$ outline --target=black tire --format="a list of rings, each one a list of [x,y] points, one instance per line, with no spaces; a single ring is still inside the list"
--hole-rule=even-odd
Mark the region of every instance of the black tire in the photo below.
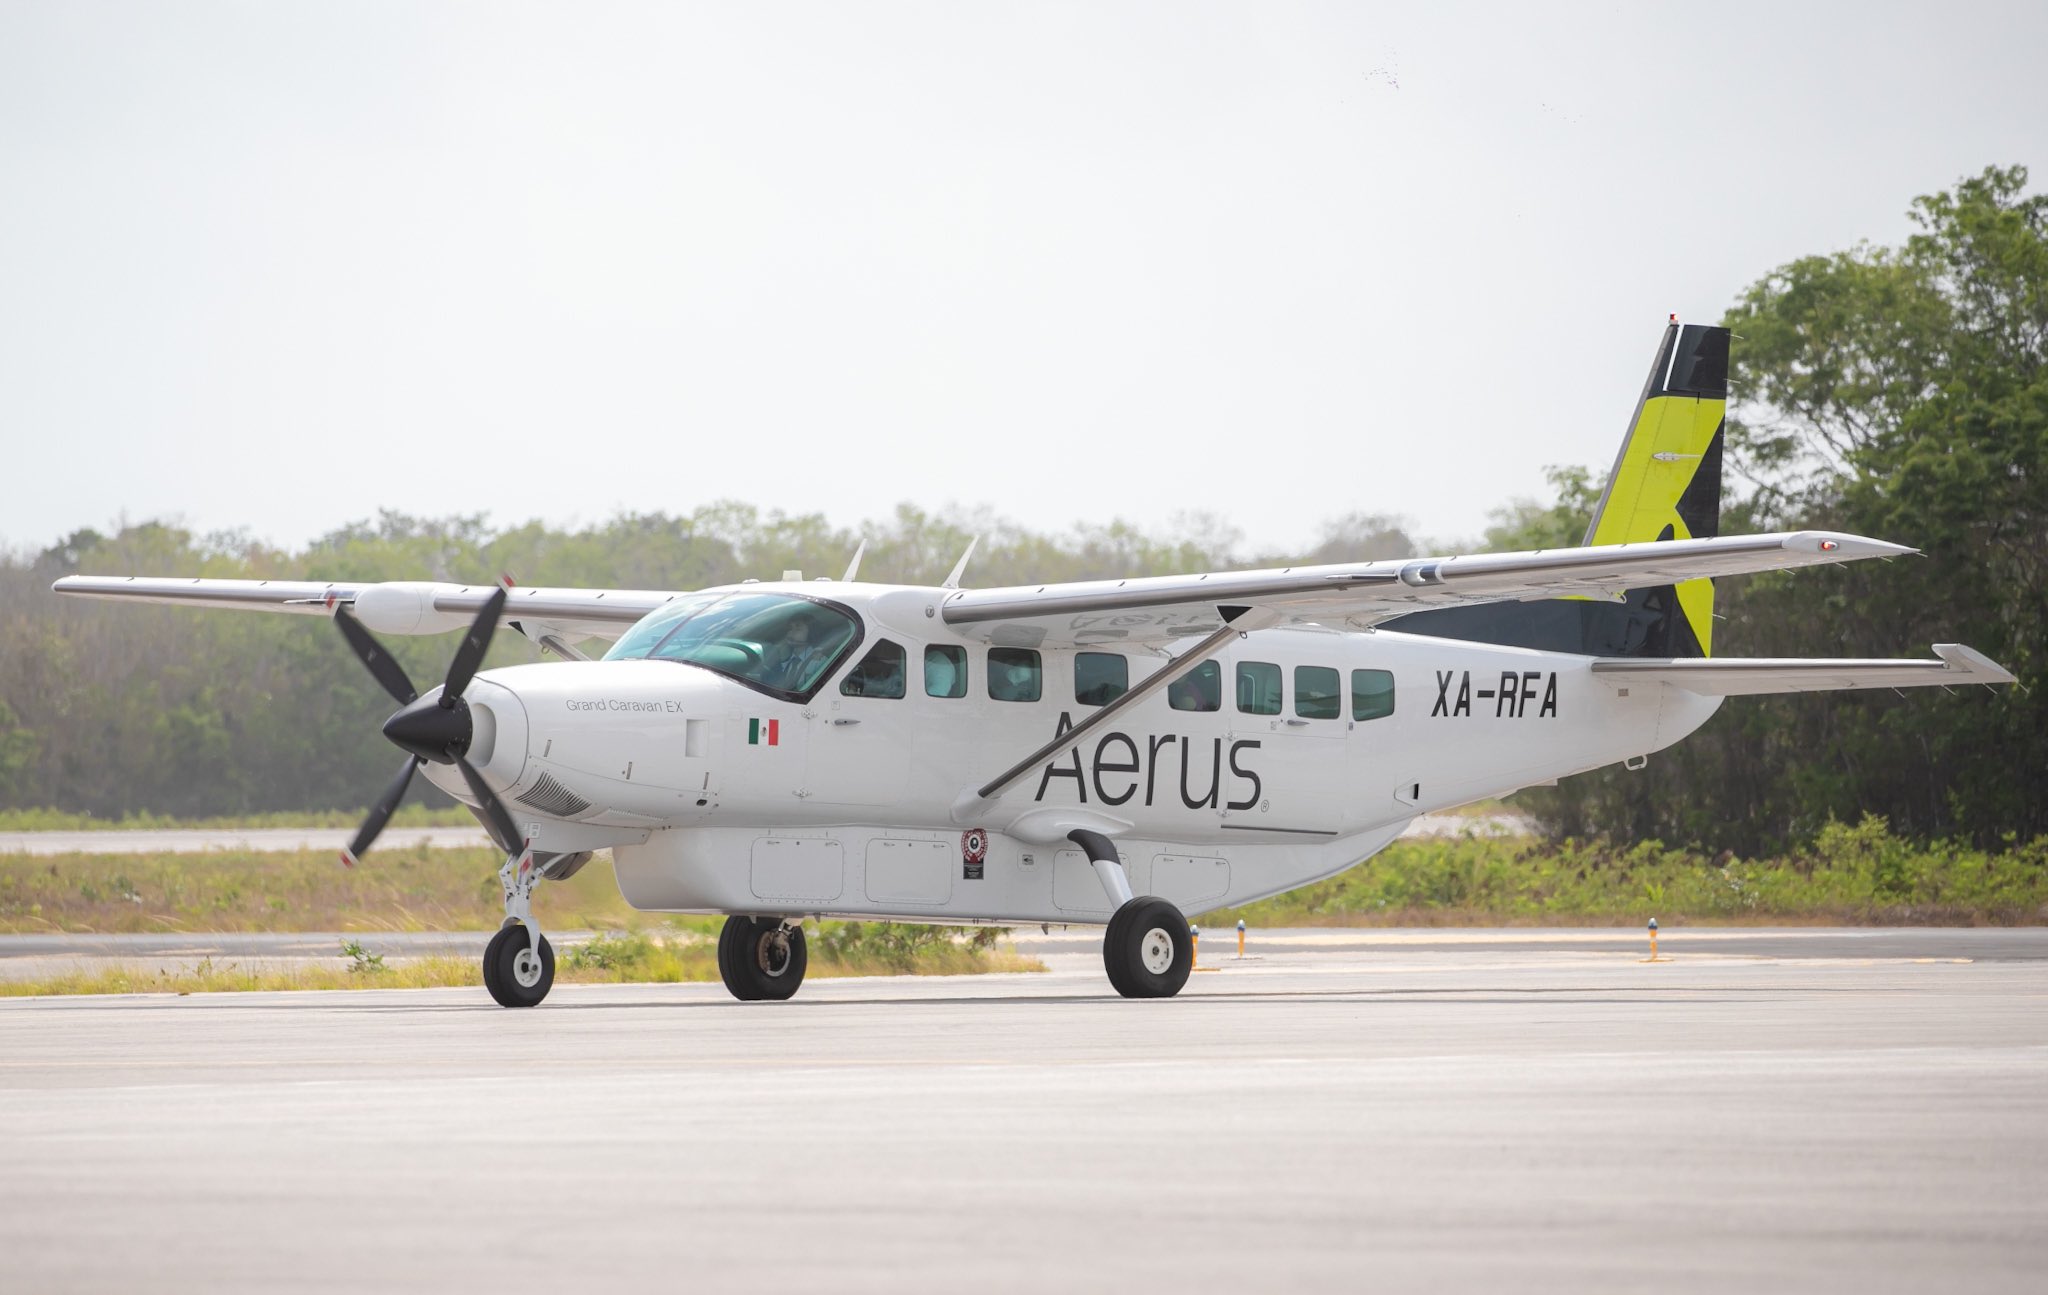
[[[495,936],[487,945],[485,955],[482,959],[482,969],[484,985],[494,1001],[503,1005],[503,992],[501,988],[498,970],[498,959],[493,955],[497,947],[497,940]],[[505,928],[501,928],[500,935]]]
[[[752,919],[730,915],[721,930],[717,950],[717,960],[722,980],[730,993],[740,1001],[754,1001],[757,997],[751,980],[740,973],[741,949],[752,929]]]
[[[1104,969],[1112,987],[1120,996],[1137,997],[1125,971],[1127,960],[1115,951],[1122,948],[1122,933],[1127,924],[1126,919],[1137,901],[1134,899],[1117,910],[1112,916],[1105,931],[1103,946]]]
[[[1176,995],[1186,983],[1193,967],[1194,945],[1187,919],[1173,903],[1157,897],[1140,896],[1124,904],[1113,917],[1104,944],[1105,969],[1120,994],[1132,998],[1162,998]]]
[[[504,927],[492,938],[486,949],[483,962],[485,986],[497,1004],[508,1008],[537,1006],[551,990],[555,972],[555,961],[552,948],[545,936],[540,936],[538,975],[525,961],[530,944],[526,928],[517,924]],[[527,974],[522,981],[522,968]]]
[[[757,919],[732,915],[722,929],[718,947],[718,962],[722,980],[735,998],[744,1001],[786,1001],[800,988],[807,966],[807,943],[801,926],[789,926],[785,938],[782,921],[773,918]]]

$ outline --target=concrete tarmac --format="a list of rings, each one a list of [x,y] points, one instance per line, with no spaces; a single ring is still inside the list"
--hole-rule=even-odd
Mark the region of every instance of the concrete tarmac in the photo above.
[[[480,990],[0,1000],[0,1289],[11,1291],[435,1291],[616,1285],[855,1291],[1679,1290],[2036,1291],[2048,1262],[2048,931],[1920,932],[1885,952],[1829,933],[1773,932],[1782,954],[1678,952],[1665,964],[1591,941],[1540,944],[1515,932],[1416,932],[1361,948],[1302,939],[1239,963],[1215,936],[1180,999],[1130,1003],[1110,995],[1086,943],[1044,939],[1051,975],[813,982],[790,1004],[736,1004],[718,986],[560,987],[539,1010],[497,1010]]]

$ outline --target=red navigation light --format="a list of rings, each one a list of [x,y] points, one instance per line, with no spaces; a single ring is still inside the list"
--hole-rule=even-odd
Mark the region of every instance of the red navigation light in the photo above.
[[[1831,540],[1821,540],[1820,545],[1821,551],[1826,552],[1835,551],[1838,547],[1838,542]]]

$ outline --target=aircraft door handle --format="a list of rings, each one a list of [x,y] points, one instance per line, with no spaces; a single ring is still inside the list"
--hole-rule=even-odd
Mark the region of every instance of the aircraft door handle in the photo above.
[[[862,722],[858,719],[852,718],[835,718],[830,722],[834,726],[847,726],[856,725]]]
[[[1289,726],[1306,726],[1310,721],[1300,718],[1290,718],[1284,721]]]

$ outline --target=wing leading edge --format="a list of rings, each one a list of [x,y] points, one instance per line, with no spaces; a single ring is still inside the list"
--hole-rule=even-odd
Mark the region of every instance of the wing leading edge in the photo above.
[[[189,607],[331,615],[335,606],[346,605],[373,631],[397,635],[437,633],[466,627],[497,586],[422,582],[336,583],[183,578],[69,576],[55,581],[54,592],[73,596]],[[544,623],[575,633],[614,639],[651,611],[680,595],[665,591],[520,587],[511,589],[503,618]]]
[[[944,622],[970,637],[1016,646],[1079,646],[1112,642],[1162,644],[1215,630],[1226,622],[1220,607],[1271,608],[1282,622],[1317,622],[1361,628],[1428,607],[1579,595],[1610,598],[1640,586],[1913,553],[1909,547],[1847,534],[1803,531],[1747,536],[1645,542],[1550,550],[963,591],[948,596],[939,611]]]

